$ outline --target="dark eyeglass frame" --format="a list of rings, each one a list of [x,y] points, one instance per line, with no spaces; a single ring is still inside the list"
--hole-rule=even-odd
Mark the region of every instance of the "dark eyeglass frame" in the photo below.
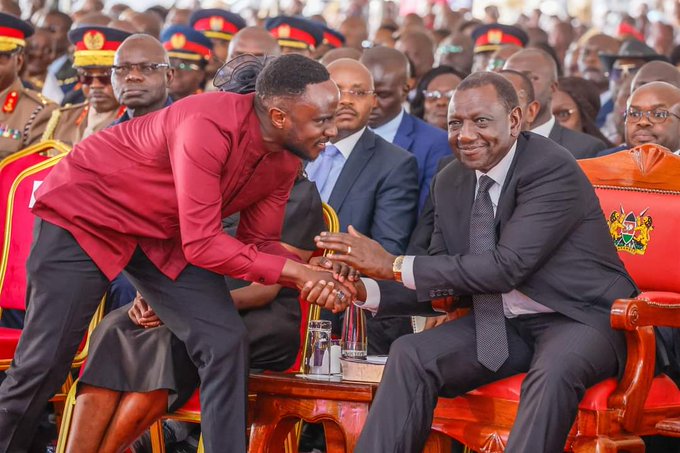
[[[150,75],[160,69],[166,69],[171,66],[167,63],[131,63],[133,64],[115,65],[111,67],[113,75],[120,76],[127,76],[134,69],[141,74],[146,75]]]
[[[20,53],[21,53],[23,48],[17,47],[17,48],[11,51],[6,51],[0,52],[0,63],[5,63],[12,57]]]
[[[665,122],[671,115],[679,119],[680,119],[680,116],[670,111],[661,109],[650,110],[644,111],[640,111],[633,109],[629,109],[624,112],[624,118],[627,123],[635,124],[641,121],[643,116],[646,117],[649,122],[653,124],[661,124]]]
[[[445,92],[438,90],[431,90],[433,91],[423,90],[422,93],[426,101],[431,101],[438,100],[444,98],[451,99],[455,90],[456,89],[452,89]]]
[[[98,80],[100,84],[105,85],[111,85],[111,72],[100,74],[92,75],[94,74],[89,74],[85,72],[78,72],[78,80],[81,84],[86,85],[91,85],[95,79]]]

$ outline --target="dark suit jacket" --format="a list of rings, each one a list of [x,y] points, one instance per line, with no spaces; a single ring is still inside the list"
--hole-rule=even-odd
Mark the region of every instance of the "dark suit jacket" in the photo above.
[[[496,214],[498,244],[494,250],[478,255],[468,254],[470,212],[475,195],[476,173],[457,162],[447,165],[435,178],[431,189],[436,222],[428,256],[418,256],[413,264],[417,291],[397,290],[393,284],[380,282],[382,294],[379,314],[396,314],[389,308],[393,301],[403,311],[409,299],[413,306],[417,301],[427,303],[430,299],[451,295],[465,296],[488,293],[504,293],[517,289],[534,300],[568,317],[598,329],[609,339],[617,354],[621,367],[625,362],[625,344],[623,334],[610,328],[609,309],[616,298],[629,297],[637,291],[615,250],[597,197],[592,186],[572,156],[553,142],[536,134],[524,132],[519,137],[516,153],[502,190]]]
[[[418,196],[418,170],[416,160],[411,154],[384,140],[367,128],[353,149],[337,180],[327,203],[338,213],[342,231],[347,231],[348,225],[352,225],[360,231],[377,241],[392,254],[403,254],[416,221]]]
[[[420,193],[418,207],[422,209],[428,194],[431,180],[437,170],[437,164],[441,158],[452,154],[448,141],[447,133],[408,113],[405,113],[393,141],[394,144],[411,152],[416,158],[419,172],[418,179]]]
[[[603,150],[599,152],[598,152],[596,157],[600,157],[612,154],[621,151],[626,150],[631,148],[628,145],[624,143],[624,144],[614,147]]]
[[[329,199],[329,203],[338,214],[342,231],[346,231],[350,224],[379,243],[392,254],[404,254],[407,243],[416,220],[418,197],[418,168],[415,157],[408,152],[382,139],[370,130],[366,129],[352,151],[337,180]],[[387,317],[377,318],[369,317],[367,324],[367,332],[369,340],[368,350],[369,354],[387,354],[391,343],[400,336],[412,332],[410,320],[403,317],[397,318]],[[329,317],[335,322],[334,327],[339,334],[340,328],[338,317]]]
[[[598,139],[587,134],[569,129],[562,126],[556,121],[548,137],[571,152],[576,159],[590,158],[595,157],[598,152],[606,148],[605,143]]]

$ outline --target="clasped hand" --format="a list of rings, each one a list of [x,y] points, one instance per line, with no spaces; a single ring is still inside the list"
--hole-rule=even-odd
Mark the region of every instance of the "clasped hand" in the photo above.
[[[358,291],[356,284],[360,283],[359,272],[344,263],[332,260],[326,257],[315,257],[305,266],[309,272],[304,278],[305,282],[300,289],[300,297],[308,302],[330,310],[335,313],[344,311],[351,302],[356,299]]]

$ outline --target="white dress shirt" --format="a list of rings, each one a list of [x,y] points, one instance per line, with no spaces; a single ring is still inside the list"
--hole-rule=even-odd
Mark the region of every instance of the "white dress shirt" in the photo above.
[[[551,115],[550,119],[545,123],[532,129],[531,132],[535,133],[544,137],[549,138],[549,134],[550,134],[555,124],[555,117]]]
[[[405,113],[404,109],[402,108],[401,112],[394,118],[381,126],[376,128],[372,130],[379,136],[390,143],[393,143],[402,120]]]
[[[552,312],[553,310],[533,300],[516,289],[502,295],[503,304],[505,316],[510,318],[526,314],[545,313]],[[490,188],[488,192],[492,202],[495,215],[503,186],[506,179],[516,151],[516,141],[509,151],[500,162],[485,174],[496,182]],[[380,292],[377,283],[370,279],[362,278],[367,292],[367,300],[361,306],[365,309],[376,313],[380,302]],[[405,256],[402,266],[402,273],[403,285],[410,289],[416,290],[415,278],[413,269],[415,256]],[[477,182],[484,173],[476,171]]]

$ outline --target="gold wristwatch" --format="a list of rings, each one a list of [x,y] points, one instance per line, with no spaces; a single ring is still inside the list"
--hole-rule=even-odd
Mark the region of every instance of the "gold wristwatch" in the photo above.
[[[397,256],[393,262],[392,267],[393,274],[394,278],[394,280],[400,283],[402,283],[402,267],[405,256],[401,255]]]

